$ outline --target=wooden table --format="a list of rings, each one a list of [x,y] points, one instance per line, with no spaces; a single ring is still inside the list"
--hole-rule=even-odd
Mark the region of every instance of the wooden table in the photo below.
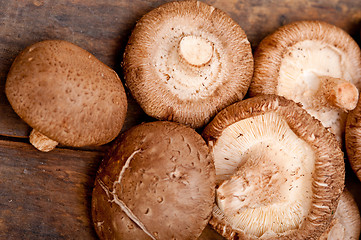
[[[49,153],[42,153],[34,149],[28,142],[29,127],[14,113],[7,100],[4,91],[6,76],[13,60],[20,51],[30,44],[47,39],[61,39],[70,41],[89,51],[106,64],[113,68],[122,76],[120,65],[123,51],[129,35],[137,20],[145,13],[167,1],[155,0],[61,0],[57,1],[45,0],[0,0],[0,239],[96,239],[90,218],[90,204],[92,187],[96,171],[104,153],[108,146],[75,149],[61,146]],[[358,41],[361,27],[361,1],[349,0],[243,0],[207,0],[206,2],[225,11],[240,24],[248,36],[254,49],[261,39],[281,25],[297,20],[323,20],[336,25],[347,31]],[[141,122],[150,120],[128,93],[129,109],[123,131]],[[361,184],[347,165],[347,185],[361,208]]]

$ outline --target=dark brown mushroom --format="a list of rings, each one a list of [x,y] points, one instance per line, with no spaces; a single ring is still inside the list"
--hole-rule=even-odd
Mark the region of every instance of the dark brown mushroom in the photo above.
[[[220,10],[204,3],[197,1],[178,1],[165,4],[151,11],[142,17],[134,29],[130,38],[124,54],[123,68],[126,82],[132,94],[146,113],[151,116],[161,120],[170,120],[185,124],[195,128],[203,126],[221,109],[243,98],[248,89],[253,72],[253,58],[250,45],[246,35],[239,25],[226,14]]]
[[[346,123],[345,136],[345,142],[348,159],[353,170],[361,182],[361,100],[360,98],[357,107],[348,114]]]
[[[92,216],[96,231],[101,239],[197,239],[207,225],[214,202],[215,180],[214,164],[206,144],[200,135],[190,128],[173,122],[154,122],[136,126],[123,134],[120,140],[116,142],[108,155],[103,161],[96,178],[92,201]]]
[[[342,140],[347,112],[355,108],[358,98],[358,90],[361,86],[361,56],[360,48],[350,35],[341,29],[327,23],[318,21],[301,21],[289,24],[282,27],[262,40],[255,53],[255,69],[249,92],[251,97],[260,94],[276,94],[301,103],[310,114],[318,119],[341,141]]]
[[[57,40],[49,40],[36,43],[28,47],[17,56],[8,74],[5,89],[8,100],[16,113],[33,128],[30,138],[30,142],[41,151],[50,151],[59,143],[65,145],[77,147],[89,145],[101,145],[111,141],[118,135],[122,128],[127,110],[127,101],[124,89],[121,81],[116,73],[85,50],[69,42]]]
[[[211,149],[215,163],[217,188],[216,193],[217,204],[214,209],[210,223],[220,234],[229,239],[311,239],[318,238],[327,228],[336,209],[338,199],[343,190],[345,173],[343,155],[338,142],[332,134],[325,129],[319,121],[310,116],[307,112],[294,102],[279,96],[271,95],[263,95],[239,102],[228,107],[220,112],[204,130],[203,135]]]

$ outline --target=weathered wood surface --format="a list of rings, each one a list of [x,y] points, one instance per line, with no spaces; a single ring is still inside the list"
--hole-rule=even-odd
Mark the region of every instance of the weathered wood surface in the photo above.
[[[103,156],[103,152],[93,151],[83,151],[58,148],[48,153],[42,153],[26,143],[0,140],[0,239],[14,240],[27,239],[96,239],[96,235],[92,225],[90,212],[91,194],[95,174]],[[347,186],[358,202],[361,203],[360,184],[354,174],[348,174]],[[200,239],[221,239],[213,230],[207,228]]]
[[[63,149],[57,149],[49,153],[41,153],[26,143],[0,140],[0,239],[93,239],[95,235],[90,219],[90,207],[91,193],[96,171],[102,158],[102,152],[82,151]]]
[[[144,14],[168,0],[61,0],[57,1],[45,0],[0,0],[0,239],[92,239],[96,238],[90,219],[90,206],[91,190],[96,170],[107,147],[74,149],[59,148],[49,153],[40,153],[29,145],[26,138],[31,129],[12,111],[4,92],[6,76],[13,60],[20,51],[30,44],[47,39],[61,39],[70,41],[89,51],[106,64],[113,68],[122,76],[120,66],[123,51],[129,35],[137,20]],[[346,0],[204,0],[225,11],[243,27],[254,49],[261,39],[281,25],[298,20],[322,20],[336,25],[347,31],[358,41],[361,27],[361,1]],[[129,95],[129,109],[124,130],[143,121],[150,120]],[[361,208],[361,183],[347,167],[347,185]],[[206,236],[214,236],[213,232]]]

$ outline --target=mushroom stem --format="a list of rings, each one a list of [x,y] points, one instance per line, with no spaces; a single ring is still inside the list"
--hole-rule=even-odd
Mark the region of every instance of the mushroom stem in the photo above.
[[[323,99],[327,101],[328,105],[342,109],[343,111],[347,111],[351,110],[355,108],[358,102],[359,92],[355,85],[343,79],[326,76],[320,76],[319,79],[321,83],[320,86],[321,86],[317,94],[319,96]]]
[[[188,64],[199,67],[204,65],[208,63],[211,59],[213,55],[213,45],[208,41],[207,40],[200,37],[194,36],[186,36],[181,39],[181,40],[179,44],[179,54]]]
[[[57,146],[58,142],[55,141],[49,138],[38,131],[34,129],[33,129],[30,134],[29,139],[30,142],[34,147],[43,152],[48,152],[52,150]]]

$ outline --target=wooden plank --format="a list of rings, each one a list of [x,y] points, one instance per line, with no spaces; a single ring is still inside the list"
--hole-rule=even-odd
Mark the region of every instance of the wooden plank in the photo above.
[[[17,141],[0,140],[0,239],[92,239],[96,238],[91,222],[90,213],[90,197],[95,174],[102,157],[102,153],[108,146],[100,148],[87,148],[80,150],[59,148],[49,153],[41,153],[22,140]],[[31,129],[12,110],[4,93],[6,75],[16,55],[25,47],[35,42],[47,39],[62,39],[70,41],[89,51],[106,64],[115,69],[122,78],[120,65],[123,51],[129,35],[137,20],[145,13],[170,0],[61,0],[57,1],[41,0],[26,0],[8,1],[2,0],[0,6],[0,136],[8,136],[18,138],[26,138]],[[253,48],[268,34],[281,25],[298,20],[322,20],[338,26],[344,29],[360,42],[361,1],[347,0],[281,0],[277,1],[259,0],[206,0],[206,2],[225,11],[242,26],[248,36]],[[126,123],[123,131],[144,121],[151,121],[129,95],[129,105]],[[361,184],[347,165],[347,185],[361,209]],[[219,239],[208,227],[202,239]]]
[[[60,149],[47,153],[39,152],[27,143],[15,142],[0,140],[0,239],[14,240],[25,239],[97,239],[91,220],[91,194],[96,172],[103,156],[103,152]],[[217,233],[208,226],[203,233],[200,239],[206,240],[211,239],[223,239]]]
[[[16,1],[1,1],[0,8],[0,135],[26,137],[31,129],[13,112],[4,94],[4,88],[6,77],[12,62],[18,53],[27,46],[38,41],[49,39],[62,39],[70,41],[89,51],[106,64],[113,68],[121,75],[120,63],[122,59],[122,53],[132,29],[139,18],[144,14],[157,6],[168,1],[162,0],[122,0],[118,1],[108,0],[61,0],[57,1],[37,0],[20,0]],[[298,20],[314,19],[323,20],[341,27],[359,39],[361,15],[361,1],[347,0],[281,0],[277,1],[257,0],[250,1],[232,0],[205,0],[209,3],[225,11],[243,27],[254,47],[268,34],[283,24]],[[143,121],[146,117],[134,100],[129,97],[130,102],[128,115],[124,130]]]
[[[97,239],[96,234],[92,226],[90,208],[92,187],[97,169],[103,156],[103,152],[57,149],[48,153],[39,152],[29,144],[25,143],[0,140],[0,239],[16,240],[21,239]],[[346,168],[347,172],[346,185],[355,198],[361,210],[361,183],[352,172],[348,164]],[[214,239],[223,239],[208,226],[203,233],[200,239],[205,240]]]
[[[91,193],[96,171],[103,156],[101,152],[68,150],[64,149],[57,149],[49,153],[41,153],[28,144],[19,142],[0,141],[0,239],[94,239],[95,235],[90,218],[90,209]]]

